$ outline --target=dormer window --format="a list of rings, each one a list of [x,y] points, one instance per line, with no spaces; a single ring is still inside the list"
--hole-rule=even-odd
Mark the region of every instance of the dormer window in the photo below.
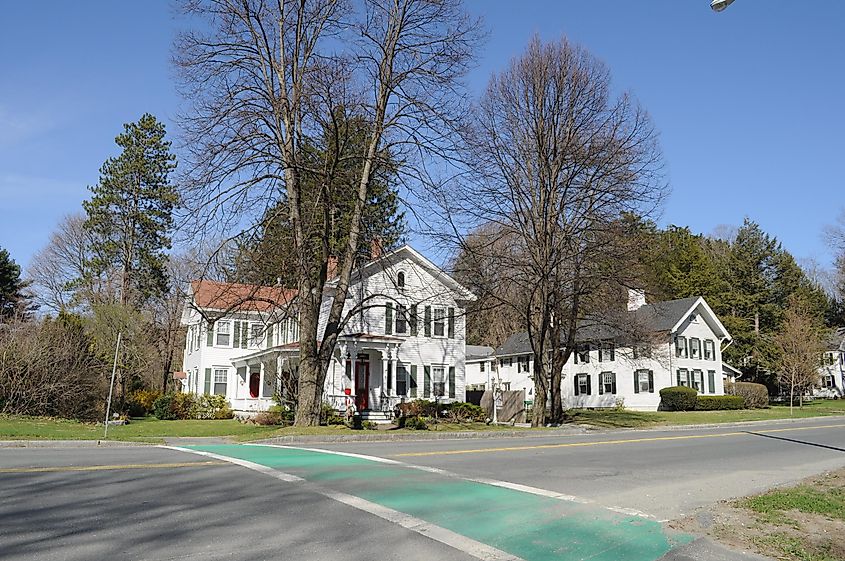
[[[402,289],[405,285],[405,273],[400,271],[397,275],[397,286]]]

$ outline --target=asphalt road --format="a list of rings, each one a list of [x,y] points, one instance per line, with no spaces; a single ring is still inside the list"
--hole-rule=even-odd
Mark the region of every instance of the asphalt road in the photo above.
[[[676,519],[719,500],[747,495],[826,471],[845,467],[845,417],[811,419],[719,426],[710,428],[628,431],[572,436],[463,440],[331,444],[314,447],[390,458],[412,464],[440,468],[463,476],[490,478],[551,490],[594,501],[605,506],[635,509],[661,520]]]
[[[673,534],[657,521],[692,513],[697,507],[845,466],[845,417],[699,429],[620,432],[571,436],[316,445],[294,448],[251,446],[196,446],[184,451],[160,448],[0,449],[0,560],[139,560],[390,559],[526,559],[655,560],[672,548],[666,559],[740,559],[698,542],[683,546],[693,537]]]

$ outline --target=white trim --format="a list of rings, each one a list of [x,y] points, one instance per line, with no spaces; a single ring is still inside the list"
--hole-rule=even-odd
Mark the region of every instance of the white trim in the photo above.
[[[723,339],[730,341],[732,337],[716,315],[704,299],[703,297],[698,297],[696,301],[692,304],[673,327],[670,331],[670,333],[675,333],[688,318],[690,314],[697,306],[702,305],[705,311],[709,314],[711,319],[720,330],[724,336]]]

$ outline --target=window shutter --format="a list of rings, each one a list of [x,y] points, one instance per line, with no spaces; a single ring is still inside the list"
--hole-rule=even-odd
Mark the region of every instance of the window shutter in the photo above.
[[[587,376],[587,390],[586,394],[589,395],[591,395],[592,386],[591,381],[591,376],[589,373]]]
[[[654,393],[654,378],[653,371],[649,369],[648,375],[649,393]]]
[[[603,395],[604,393],[604,374],[600,372],[598,380],[598,391],[599,395]]]
[[[393,330],[393,303],[386,303],[385,308],[385,334],[392,334]]]
[[[576,396],[580,395],[579,392],[579,382],[578,384],[579,379],[579,375],[575,375],[573,378],[574,382],[574,395]]]
[[[448,329],[447,334],[448,338],[455,338],[455,309],[451,307],[448,310]]]
[[[244,321],[241,328],[241,348],[247,349],[248,345],[249,325],[248,322]]]
[[[639,371],[635,370],[634,373],[634,393],[640,393],[639,384]]]
[[[615,345],[614,343],[610,343],[610,361],[615,361]]]
[[[417,382],[417,365],[411,365],[410,370],[409,397],[417,398],[417,389],[418,385]]]
[[[616,376],[615,372],[611,374],[612,388],[612,394],[617,394]]]
[[[212,372],[211,368],[206,368],[204,372],[205,376],[204,385],[204,394],[209,395],[211,394],[211,390]]]
[[[456,379],[455,366],[450,366],[448,374],[448,382],[449,386],[448,397],[454,399],[456,396],[456,392],[455,387]]]
[[[206,346],[213,346],[214,340],[214,322],[210,320],[207,324],[207,335]]]
[[[240,322],[235,320],[234,324],[233,347],[238,348],[240,344]]]
[[[410,332],[411,336],[418,336],[417,317],[417,306],[418,305],[414,304],[410,306]]]
[[[431,306],[425,306],[424,311],[424,333],[425,337],[431,337],[431,327],[432,313]]]
[[[681,386],[681,372],[679,369],[677,372],[677,386]]]
[[[266,348],[272,348],[273,344],[273,339],[274,329],[272,324],[270,324],[267,329],[266,332]]]
[[[715,371],[708,371],[709,391],[709,393],[713,394],[716,393],[715,384]]]
[[[423,393],[423,397],[426,398],[430,396],[431,380],[431,373],[430,366],[426,365],[424,367],[424,378]]]

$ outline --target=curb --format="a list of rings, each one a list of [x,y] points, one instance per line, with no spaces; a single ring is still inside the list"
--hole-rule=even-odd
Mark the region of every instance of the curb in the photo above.
[[[441,432],[431,431],[421,431],[417,433],[380,434],[376,432],[372,434],[334,435],[297,435],[283,436],[251,441],[253,443],[279,444],[298,443],[327,443],[416,441],[482,439],[507,438],[535,438],[583,435],[597,432],[582,425],[575,425],[564,429],[548,429],[541,432],[535,432],[526,430],[518,431],[445,431]]]
[[[5,448],[107,448],[134,447],[145,446],[156,446],[152,443],[127,441],[84,440],[12,440],[10,441],[0,441],[0,449]]]

